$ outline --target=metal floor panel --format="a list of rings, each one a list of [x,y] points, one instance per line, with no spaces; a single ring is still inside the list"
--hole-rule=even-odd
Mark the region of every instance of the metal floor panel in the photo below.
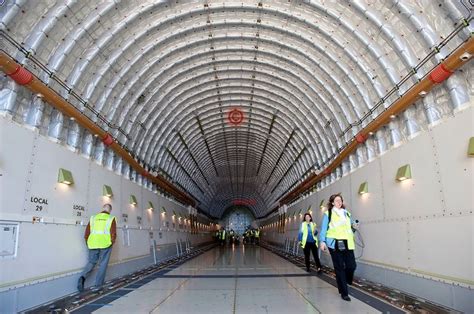
[[[256,313],[328,313],[377,313],[381,311],[357,299],[368,296],[351,295],[352,302],[342,301],[336,287],[312,274],[308,274],[301,268],[287,261],[266,249],[254,246],[238,246],[240,247],[215,248],[190,260],[178,267],[164,271],[143,280],[148,282],[133,290],[128,289],[121,298],[106,300],[101,299],[73,313],[82,313],[86,310],[95,313]],[[130,289],[136,285],[129,285]]]

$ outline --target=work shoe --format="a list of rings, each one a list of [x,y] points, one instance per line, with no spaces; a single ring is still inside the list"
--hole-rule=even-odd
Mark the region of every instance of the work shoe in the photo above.
[[[80,292],[84,291],[84,286],[85,278],[86,277],[83,276],[79,277],[78,281],[77,286],[78,291]]]
[[[351,301],[351,298],[347,295],[343,296],[342,294],[341,297],[341,298],[346,301]]]

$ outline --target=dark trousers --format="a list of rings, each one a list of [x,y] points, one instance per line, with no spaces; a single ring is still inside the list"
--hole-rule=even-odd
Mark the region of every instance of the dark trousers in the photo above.
[[[306,268],[309,269],[310,267],[310,251],[312,252],[317,268],[321,268],[321,265],[317,250],[317,246],[316,246],[315,242],[306,242],[305,246],[303,250],[304,252]]]
[[[348,289],[347,284],[351,285],[352,284],[354,272],[356,268],[356,263],[354,253],[354,251],[346,249],[347,250],[339,251],[336,246],[336,249],[329,248],[330,253],[335,271],[336,275],[336,279],[339,292],[342,296],[348,296]]]

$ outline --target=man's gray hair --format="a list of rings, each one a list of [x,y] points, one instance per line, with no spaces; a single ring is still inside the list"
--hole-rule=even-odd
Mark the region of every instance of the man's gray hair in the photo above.
[[[103,205],[103,210],[105,210],[109,212],[113,211],[112,210],[112,205],[108,203]]]

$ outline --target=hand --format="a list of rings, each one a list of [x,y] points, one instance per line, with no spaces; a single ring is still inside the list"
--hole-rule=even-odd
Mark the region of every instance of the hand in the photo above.
[[[320,247],[321,251],[326,251],[327,249],[327,247],[325,243],[323,242],[321,242]]]

